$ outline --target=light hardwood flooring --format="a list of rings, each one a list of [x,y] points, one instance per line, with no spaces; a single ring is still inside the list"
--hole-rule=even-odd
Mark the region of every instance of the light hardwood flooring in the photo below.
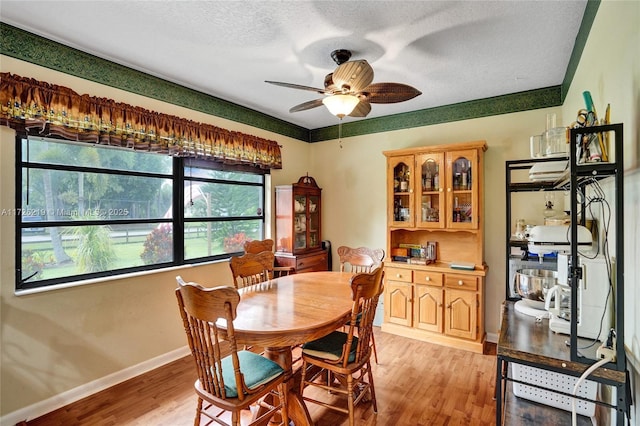
[[[418,341],[384,333],[376,327],[375,334],[380,364],[373,366],[378,408],[378,414],[374,414],[370,403],[360,404],[356,409],[357,424],[365,426],[437,425],[495,425],[495,346],[488,344],[487,356]],[[195,369],[189,356],[127,381],[22,425],[28,426],[89,425],[164,425],[171,426],[192,425],[196,406],[196,398],[193,388]],[[348,416],[311,404],[309,410],[317,426],[348,425]]]

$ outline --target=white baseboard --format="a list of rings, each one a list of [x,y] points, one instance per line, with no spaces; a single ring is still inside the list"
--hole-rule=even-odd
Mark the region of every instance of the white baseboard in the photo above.
[[[7,414],[0,418],[0,426],[13,426],[22,421],[31,420],[113,386],[188,355],[190,352],[188,346],[184,347],[148,360],[136,365],[132,366],[64,392],[47,399]]]
[[[495,333],[487,333],[486,337],[486,341],[497,344],[499,335]]]

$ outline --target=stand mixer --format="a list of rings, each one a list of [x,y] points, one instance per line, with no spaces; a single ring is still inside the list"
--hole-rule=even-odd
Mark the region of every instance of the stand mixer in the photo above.
[[[515,277],[514,286],[517,292],[523,298],[515,304],[515,310],[521,313],[538,319],[550,318],[549,309],[549,301],[557,295],[556,299],[560,301],[558,310],[562,309],[563,314],[568,311],[570,300],[566,292],[561,291],[563,287],[559,287],[557,265],[556,270],[540,269],[533,268],[518,270]],[[539,261],[542,267],[544,255],[569,252],[571,248],[569,241],[569,225],[559,226],[534,226],[527,234],[529,253],[538,255]],[[578,227],[578,243],[590,246],[592,241],[590,232],[585,227]],[[564,280],[565,287],[571,291]],[[548,293],[553,288],[554,292]]]
[[[534,226],[529,233],[528,238],[528,251],[539,256],[540,260],[544,254],[559,253],[569,253],[571,249],[569,225],[547,225],[543,226]],[[592,247],[592,236],[589,230],[585,226],[578,225],[577,229],[578,239],[577,246]]]

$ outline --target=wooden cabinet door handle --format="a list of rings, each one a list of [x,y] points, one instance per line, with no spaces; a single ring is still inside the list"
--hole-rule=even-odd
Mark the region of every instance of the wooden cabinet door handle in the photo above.
[[[425,279],[427,282],[431,280],[431,279],[428,275]]]
[[[402,278],[402,274],[399,273],[397,274],[396,275],[397,278]]]
[[[460,286],[464,285],[464,283],[461,279],[460,281],[459,279],[458,284]]]

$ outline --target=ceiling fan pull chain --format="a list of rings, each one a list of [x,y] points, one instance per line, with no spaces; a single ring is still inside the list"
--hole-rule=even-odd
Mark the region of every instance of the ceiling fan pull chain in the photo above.
[[[339,126],[339,146],[341,150],[342,148],[342,142],[341,138],[342,128],[342,120],[340,117]]]

